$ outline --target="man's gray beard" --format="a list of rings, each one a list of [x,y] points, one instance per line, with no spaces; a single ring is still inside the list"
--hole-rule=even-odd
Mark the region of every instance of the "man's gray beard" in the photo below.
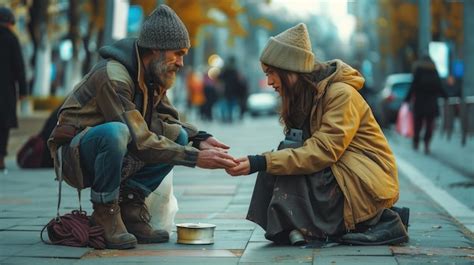
[[[170,69],[166,66],[166,62],[164,57],[161,52],[160,55],[158,59],[154,59],[150,62],[149,71],[149,75],[153,80],[154,84],[157,84],[166,90],[170,88],[171,88],[175,81],[176,77],[176,75],[170,78],[167,78],[166,75]]]

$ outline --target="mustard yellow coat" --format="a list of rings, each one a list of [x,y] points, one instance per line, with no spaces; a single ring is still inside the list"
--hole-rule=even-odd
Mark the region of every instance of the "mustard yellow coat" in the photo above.
[[[311,137],[307,139],[302,147],[265,153],[267,165],[267,172],[274,175],[288,175],[309,174],[330,166],[345,197],[344,206],[344,218],[346,229],[351,230],[355,228],[355,224],[368,220],[377,214],[378,210],[391,207],[399,198],[399,188],[398,175],[394,156],[382,131],[375,119],[370,108],[358,91],[363,86],[364,80],[357,71],[339,60],[329,62],[336,66],[336,71],[318,84],[315,99],[316,104],[312,108],[310,120]]]

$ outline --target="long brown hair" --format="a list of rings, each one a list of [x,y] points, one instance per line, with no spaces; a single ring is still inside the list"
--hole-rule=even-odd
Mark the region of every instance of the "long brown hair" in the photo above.
[[[290,86],[289,79],[289,75],[296,72],[293,72],[272,66],[268,65],[264,65],[276,72],[281,81],[281,86],[280,90],[282,102],[280,113],[280,121],[284,126],[284,132],[287,133],[290,128],[301,128],[311,110],[312,105],[312,101],[317,91],[314,71],[313,73],[297,73],[297,80],[294,85]]]

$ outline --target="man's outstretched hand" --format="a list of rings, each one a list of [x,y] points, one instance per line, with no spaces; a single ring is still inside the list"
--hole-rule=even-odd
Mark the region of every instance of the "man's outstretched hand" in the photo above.
[[[212,169],[224,169],[236,167],[239,163],[235,158],[230,155],[226,153],[213,148],[214,149],[206,149],[199,152],[196,165],[201,168]]]
[[[200,150],[204,150],[215,149],[222,152],[227,152],[230,147],[219,141],[215,138],[214,137],[210,137],[200,143],[199,148]]]

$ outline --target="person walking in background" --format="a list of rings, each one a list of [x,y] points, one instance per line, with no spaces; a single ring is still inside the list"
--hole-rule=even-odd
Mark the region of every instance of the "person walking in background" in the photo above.
[[[54,158],[56,173],[69,184],[78,189],[91,187],[91,199],[94,210],[91,217],[91,222],[104,228],[106,248],[124,249],[135,247],[137,243],[156,243],[169,241],[169,234],[163,229],[154,229],[150,224],[150,215],[145,204],[145,198],[158,187],[174,165],[205,168],[223,168],[235,166],[237,163],[234,158],[226,153],[229,147],[207,133],[179,119],[178,112],[170,102],[166,94],[175,81],[177,71],[184,66],[183,60],[190,46],[188,31],[182,21],[172,9],[165,5],[160,5],[144,21],[138,38],[127,38],[101,48],[99,52],[102,58],[71,92],[61,107],[57,124],[48,141],[48,145]]]
[[[354,69],[340,60],[321,62],[315,60],[306,25],[301,23],[269,39],[260,57],[262,70],[266,74],[268,85],[281,95],[282,107],[280,115],[286,137],[276,151],[239,158],[240,164],[226,171],[232,176],[247,175],[259,171],[248,212],[247,219],[260,225],[265,231],[265,237],[277,243],[298,245],[313,241],[333,240],[348,244],[369,245],[396,244],[408,242],[408,235],[405,227],[408,223],[408,208],[393,208],[399,197],[399,185],[395,158],[381,129],[367,104],[358,92],[363,86],[364,78]],[[403,222],[398,213],[403,216]]]
[[[239,118],[242,120],[244,116],[245,112],[247,112],[247,101],[249,92],[248,83],[245,77],[241,75],[239,77],[239,84],[238,102],[240,110],[240,114]]]
[[[203,83],[204,89],[203,87],[204,92],[205,100],[200,109],[201,115],[201,119],[208,121],[212,121],[213,119],[213,108],[218,98],[218,95],[216,87],[216,81],[215,83],[216,75],[211,71],[210,73],[209,71],[203,74]]]
[[[13,31],[15,23],[15,18],[11,10],[4,7],[0,7],[0,42],[1,46],[0,51],[0,170],[5,170],[5,158],[7,154],[7,150],[10,128],[18,128],[17,111],[17,100],[27,95],[27,86],[25,74],[24,60],[19,42]]]
[[[413,149],[418,150],[421,131],[424,125],[425,132],[424,137],[424,150],[426,154],[430,154],[430,144],[435,124],[435,118],[439,115],[438,98],[440,95],[446,99],[447,95],[443,87],[435,65],[431,58],[426,55],[414,64],[414,77],[408,93],[405,99],[405,102],[413,102],[414,126]]]
[[[221,73],[218,78],[221,83],[223,87],[223,103],[221,111],[222,111],[222,118],[223,122],[232,123],[233,119],[234,110],[237,105],[240,91],[240,79],[236,64],[236,60],[234,56],[230,56],[227,61]]]

